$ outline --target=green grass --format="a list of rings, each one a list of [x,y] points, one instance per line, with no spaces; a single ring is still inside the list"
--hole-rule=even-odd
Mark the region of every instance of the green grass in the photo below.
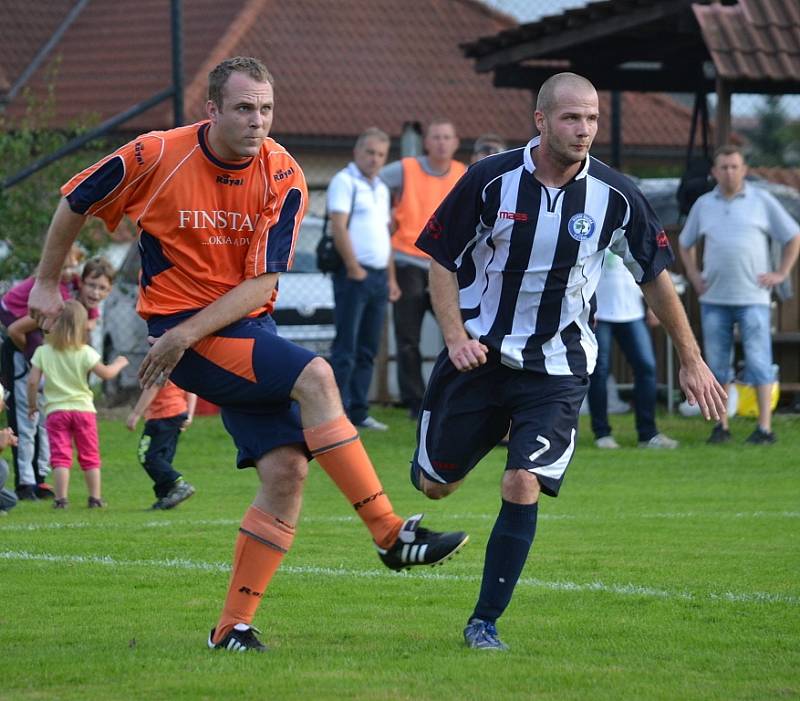
[[[80,473],[74,471],[69,511],[56,512],[46,503],[23,503],[0,522],[0,643],[2,671],[0,699],[313,699],[437,699],[646,699],[787,699],[800,697],[800,458],[800,420],[794,416],[776,416],[777,445],[763,448],[742,445],[753,423],[734,419],[732,445],[705,446],[710,426],[697,419],[660,417],[660,428],[684,444],[673,453],[639,450],[601,451],[592,447],[586,423],[560,498],[543,500],[536,542],[510,608],[500,622],[502,637],[513,648],[506,654],[465,650],[460,635],[477,593],[485,544],[497,511],[504,452],[498,448],[479,465],[459,492],[440,502],[428,502],[408,484],[408,462],[413,449],[413,425],[397,410],[378,410],[375,416],[391,425],[390,434],[367,434],[365,441],[399,513],[427,512],[426,526],[467,529],[473,539],[462,554],[442,568],[396,574],[381,568],[367,535],[329,479],[313,463],[297,538],[255,619],[272,651],[262,656],[213,653],[205,649],[205,636],[216,619],[227,585],[229,563],[238,522],[255,491],[254,471],[235,471],[231,444],[217,417],[200,418],[181,441],[177,463],[199,492],[174,512],[147,512],[152,499],[149,481],[134,459],[137,438],[116,421],[101,421],[106,511],[88,511]],[[616,439],[630,447],[635,443],[631,416],[614,417]]]

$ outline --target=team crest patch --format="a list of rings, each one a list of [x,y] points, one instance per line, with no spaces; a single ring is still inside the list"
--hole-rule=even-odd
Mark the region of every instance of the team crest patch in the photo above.
[[[585,213],[578,213],[571,217],[568,224],[568,230],[570,235],[577,241],[583,241],[591,238],[594,233],[596,225],[594,219],[589,215]]]

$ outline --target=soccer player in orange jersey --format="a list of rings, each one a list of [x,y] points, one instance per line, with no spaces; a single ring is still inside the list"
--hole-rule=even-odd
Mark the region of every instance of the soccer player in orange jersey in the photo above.
[[[326,360],[277,336],[271,316],[279,274],[291,266],[297,233],[308,201],[304,173],[290,154],[268,136],[273,118],[273,78],[257,59],[238,57],[223,61],[210,72],[206,121],[168,131],[145,134],[74,177],[64,187],[46,241],[36,283],[29,297],[30,314],[47,331],[64,306],[57,289],[61,263],[88,215],[100,217],[112,231],[125,214],[137,223],[142,264],[138,310],[148,323],[152,346],[139,369],[144,389],[171,379],[180,387],[221,406],[223,420],[238,449],[238,468],[255,466],[262,485],[242,521],[234,555],[232,577],[221,617],[207,640],[210,648],[265,651],[251,626],[258,604],[294,537],[309,458],[315,457],[353,506],[372,535],[381,560],[392,569],[443,562],[460,549],[468,539],[463,532],[439,533],[417,527],[421,516],[404,519],[395,514],[353,425],[346,419],[332,371]]]

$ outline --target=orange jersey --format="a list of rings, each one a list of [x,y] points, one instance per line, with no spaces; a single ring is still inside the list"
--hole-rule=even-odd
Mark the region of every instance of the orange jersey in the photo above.
[[[401,200],[395,206],[396,229],[392,237],[392,247],[397,251],[412,256],[427,258],[428,254],[416,247],[416,242],[431,217],[445,197],[466,171],[466,165],[453,159],[448,172],[442,176],[433,176],[424,171],[417,157],[407,157],[402,159],[403,181]]]
[[[308,194],[303,171],[287,151],[272,139],[266,139],[257,156],[233,162],[220,161],[207,142],[208,121],[174,129],[144,134],[75,176],[60,189],[74,212],[99,217],[112,232],[126,213],[137,224],[142,265],[138,311],[145,318],[204,308],[245,280],[270,272],[284,272],[291,266],[297,233],[307,206]],[[272,311],[276,292],[253,315]]]
[[[146,420],[174,417],[188,412],[187,399],[187,392],[168,380],[158,393],[145,411],[144,416]]]

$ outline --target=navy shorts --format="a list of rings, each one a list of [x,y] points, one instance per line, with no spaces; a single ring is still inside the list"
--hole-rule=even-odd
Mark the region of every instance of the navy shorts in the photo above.
[[[414,471],[420,470],[432,481],[447,484],[461,480],[505,436],[510,424],[511,430],[506,469],[523,469],[535,474],[545,495],[557,496],[567,467],[575,451],[579,411],[589,385],[588,377],[555,376],[510,368],[501,364],[494,353],[485,364],[468,372],[458,372],[444,350],[438,358],[430,378],[417,428],[418,447],[413,458]]]
[[[268,314],[257,318],[245,318],[219,330],[188,349],[169,377],[181,388],[219,406],[223,422],[238,450],[237,464],[239,468],[252,467],[260,457],[277,447],[293,444],[305,444],[298,405],[289,396],[299,375],[316,354],[277,335],[275,323]],[[149,333],[156,337],[188,318],[192,314],[178,314],[167,317],[154,317],[148,320]]]

